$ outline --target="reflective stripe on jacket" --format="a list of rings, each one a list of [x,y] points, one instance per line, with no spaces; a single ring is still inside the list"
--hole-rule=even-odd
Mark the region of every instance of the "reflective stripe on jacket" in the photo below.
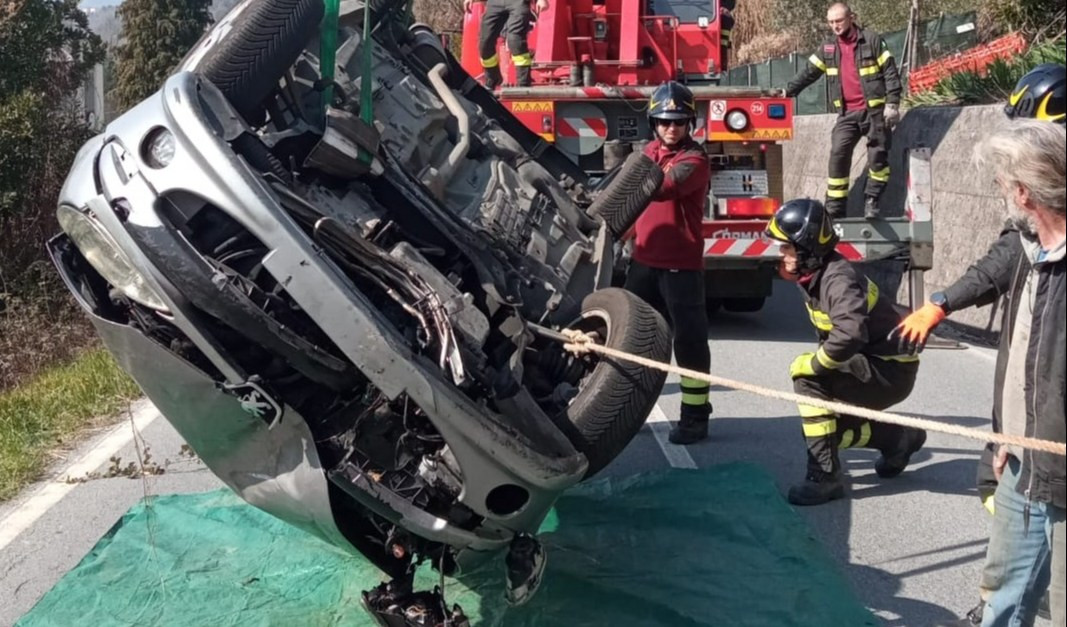
[[[815,356],[821,366],[828,369],[836,368],[858,353],[872,357],[896,361],[917,361],[917,355],[900,355],[897,343],[888,341],[888,335],[902,320],[907,311],[901,307],[857,266],[835,252],[831,254],[826,263],[811,279],[800,284],[812,323],[818,331],[821,346]]]
[[[901,84],[894,58],[881,36],[866,29],[859,29],[854,59],[869,110],[881,110],[885,104],[899,104],[901,97]],[[827,76],[830,99],[839,113],[844,113],[843,98],[840,77],[840,48],[836,36],[826,40],[809,58],[807,64],[787,86],[786,94],[792,97],[814,82],[823,74]]]

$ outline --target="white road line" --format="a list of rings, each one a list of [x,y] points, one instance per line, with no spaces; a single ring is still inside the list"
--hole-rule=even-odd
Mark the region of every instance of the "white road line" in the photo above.
[[[109,431],[94,447],[72,463],[55,478],[44,485],[24,503],[0,522],[0,552],[4,548],[80,484],[74,483],[66,483],[66,479],[81,477],[98,469],[133,439],[135,431],[139,433],[149,426],[159,414],[155,407],[147,401],[139,401],[131,405],[133,426],[128,417]]]
[[[994,362],[998,359],[998,354],[996,350],[983,347],[979,347],[974,345],[968,345],[968,353],[979,357],[987,361]]]
[[[685,447],[669,443],[668,437],[671,425],[669,420],[657,403],[649,415],[647,422],[654,436],[669,464],[674,468],[697,469],[696,464]]]

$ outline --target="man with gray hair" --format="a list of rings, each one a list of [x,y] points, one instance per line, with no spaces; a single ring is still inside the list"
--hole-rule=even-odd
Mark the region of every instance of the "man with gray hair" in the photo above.
[[[1065,345],[1067,341],[1065,314],[1065,239],[1067,232],[1065,213],[1065,182],[1067,178],[1067,131],[1060,125],[1031,119],[1018,120],[988,137],[976,147],[977,162],[995,181],[1005,197],[1012,226],[984,258],[946,292],[933,295],[931,305],[944,313],[1007,295],[995,380],[994,430],[1058,442],[1067,441],[1065,422]],[[1064,522],[1067,499],[1064,458],[1053,454],[1000,446],[994,453],[993,470],[998,482],[994,497],[994,520],[987,557],[986,574],[994,573],[997,581],[983,581],[983,587],[990,590],[981,620],[982,626],[1032,625],[1042,593],[1051,575],[1050,600],[1053,625],[1065,624],[1064,584],[1065,574]],[[897,332],[904,343],[921,344],[925,336],[916,332],[922,309],[903,321]]]

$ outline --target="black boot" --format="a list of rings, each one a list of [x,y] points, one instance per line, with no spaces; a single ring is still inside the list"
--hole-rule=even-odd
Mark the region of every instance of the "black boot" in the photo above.
[[[521,532],[515,536],[510,544],[509,551],[505,559],[506,575],[506,583],[505,596],[509,605],[515,606],[524,604],[535,594],[541,582],[546,562],[546,554],[540,542],[533,536]]]
[[[674,444],[683,445],[693,444],[708,438],[709,418],[713,408],[709,402],[702,406],[683,405],[681,410],[680,419],[676,426],[672,428],[669,434],[669,441]]]
[[[846,201],[843,199],[828,199],[825,204],[825,208],[828,214],[833,218],[844,218],[846,214]]]
[[[502,84],[503,80],[499,66],[492,67],[488,67],[484,68],[484,75],[485,79],[484,84],[485,88],[491,91],[494,90]]]
[[[880,209],[878,206],[878,199],[868,195],[865,200],[864,211],[865,218],[869,220],[880,218]]]
[[[830,473],[810,468],[804,482],[790,488],[788,495],[789,503],[799,506],[810,506],[823,504],[833,500],[842,499],[845,495],[845,488],[840,470]]]
[[[515,70],[516,72],[516,82],[519,87],[529,87],[531,84],[531,70],[530,66],[516,66]]]
[[[901,428],[901,435],[897,444],[893,449],[883,451],[875,465],[876,472],[880,478],[892,478],[901,474],[905,469],[910,461],[911,456],[922,448],[925,443],[927,435],[924,430],[909,428]]]

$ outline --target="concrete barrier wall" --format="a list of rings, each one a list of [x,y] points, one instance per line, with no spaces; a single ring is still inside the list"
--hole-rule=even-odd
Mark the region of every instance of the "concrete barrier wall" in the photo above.
[[[923,145],[932,149],[933,205],[935,244],[934,268],[925,273],[926,294],[942,289],[962,275],[970,264],[984,255],[989,245],[996,239],[1006,215],[1004,201],[990,176],[978,171],[973,164],[971,152],[982,136],[1005,121],[1000,105],[969,107],[928,107],[909,110],[894,133],[890,162],[892,179],[881,201],[884,216],[902,216],[904,208],[906,175],[905,150]],[[807,196],[822,199],[825,194],[830,133],[837,116],[832,114],[796,117],[794,140],[785,144],[784,155],[785,175],[784,190],[786,199]],[[848,216],[862,216],[863,190],[866,180],[866,141],[861,139],[854,153]],[[1000,319],[993,306],[954,313],[950,319],[972,331],[998,332]],[[906,303],[906,292],[900,299]]]

